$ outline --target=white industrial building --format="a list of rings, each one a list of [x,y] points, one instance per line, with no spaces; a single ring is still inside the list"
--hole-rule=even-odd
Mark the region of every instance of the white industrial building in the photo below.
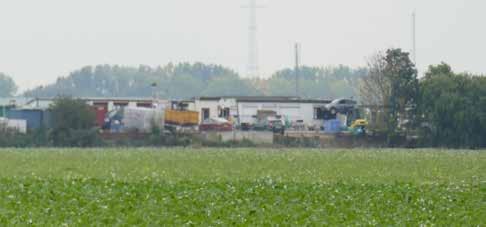
[[[207,119],[220,117],[230,119],[239,124],[246,123],[252,124],[256,122],[256,117],[259,112],[266,111],[274,112],[277,115],[290,122],[301,122],[308,126],[315,126],[322,125],[324,120],[323,114],[325,109],[325,105],[331,102],[330,100],[314,99],[302,99],[294,97],[198,97],[186,102],[188,110],[196,111],[200,113],[200,120],[201,122]]]

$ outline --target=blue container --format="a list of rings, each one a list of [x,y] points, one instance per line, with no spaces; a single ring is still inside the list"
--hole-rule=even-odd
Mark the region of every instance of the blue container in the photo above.
[[[341,121],[337,119],[332,119],[334,120],[328,120],[324,122],[324,129],[325,133],[337,133],[341,131]]]
[[[7,118],[10,119],[22,120],[26,120],[27,124],[27,129],[29,130],[38,129],[42,127],[49,127],[50,122],[50,114],[46,114],[46,111],[37,109],[12,109],[7,112]]]

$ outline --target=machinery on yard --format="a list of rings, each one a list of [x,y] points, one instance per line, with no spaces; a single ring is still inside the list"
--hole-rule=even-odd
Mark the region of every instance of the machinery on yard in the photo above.
[[[366,134],[366,128],[368,125],[368,121],[364,119],[358,119],[354,121],[349,128],[352,133],[356,135],[362,135]]]

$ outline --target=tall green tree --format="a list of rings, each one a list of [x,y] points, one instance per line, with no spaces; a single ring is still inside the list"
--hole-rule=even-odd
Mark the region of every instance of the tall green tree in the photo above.
[[[481,76],[476,76],[468,74],[458,74],[454,73],[449,65],[444,63],[434,66],[430,66],[424,78],[420,83],[420,97],[421,99],[419,108],[424,127],[422,129],[426,145],[435,146],[475,148],[486,147],[486,78]]]
[[[10,77],[3,73],[0,73],[0,97],[9,97],[14,96],[17,91],[17,86],[11,77]]]
[[[385,60],[385,55],[380,52],[369,57],[367,62],[368,68],[368,73],[364,76],[360,78],[359,85],[359,90],[360,100],[362,104],[369,106],[384,106],[388,101],[390,94],[390,82],[389,78],[385,76],[385,68],[387,64]]]
[[[409,128],[414,126],[416,113],[415,112],[419,96],[419,83],[417,77],[417,71],[414,64],[409,57],[409,53],[404,52],[400,49],[390,49],[386,51],[385,59],[384,77],[388,79],[390,87],[390,94],[385,101],[385,105],[388,115],[388,133],[391,137],[396,133],[400,126],[403,126],[409,129]],[[407,127],[402,124],[408,122]]]
[[[395,143],[391,140],[403,129],[409,129],[416,126],[416,110],[419,94],[419,83],[417,77],[417,70],[409,57],[409,53],[404,52],[400,49],[390,49],[383,53],[378,53],[370,57],[368,61],[368,71],[366,76],[361,77],[359,84],[360,101],[365,105],[370,106],[375,118],[372,122],[372,127],[387,132],[390,143]]]

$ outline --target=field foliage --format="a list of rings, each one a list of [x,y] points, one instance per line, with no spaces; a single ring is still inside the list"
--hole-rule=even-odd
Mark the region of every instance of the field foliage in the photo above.
[[[61,225],[76,226],[111,225],[252,225],[284,224],[293,225],[434,225],[484,225],[486,218],[486,153],[479,151],[421,150],[284,150],[240,149],[233,150],[181,149],[115,149],[111,150],[51,149],[0,150],[0,225]]]

